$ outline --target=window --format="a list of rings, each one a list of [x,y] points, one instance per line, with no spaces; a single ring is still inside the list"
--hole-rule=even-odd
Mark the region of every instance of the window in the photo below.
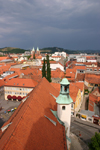
[[[65,93],[67,90],[67,86],[65,86],[64,89]]]
[[[65,106],[62,106],[62,110],[65,110]]]
[[[88,121],[92,121],[92,118],[88,118]]]
[[[73,104],[71,104],[71,108],[73,108]]]

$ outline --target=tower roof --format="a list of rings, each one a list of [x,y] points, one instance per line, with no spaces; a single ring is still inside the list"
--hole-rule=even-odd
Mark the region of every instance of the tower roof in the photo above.
[[[66,90],[64,89],[66,85],[68,85],[70,84],[68,80],[65,78],[64,77],[60,83],[62,85],[60,94],[59,95],[56,99],[56,103],[61,104],[71,104],[73,101],[69,94],[69,86],[68,86]]]
[[[32,50],[33,51],[35,51],[34,46]]]
[[[65,78],[64,77],[60,83],[61,84],[66,85],[70,84],[68,80]]]
[[[37,46],[37,51],[39,51],[39,48]]]
[[[56,99],[56,103],[61,104],[65,104],[63,105],[70,104],[73,102],[73,101],[71,97],[70,96],[69,94],[68,96],[66,95],[60,94]]]

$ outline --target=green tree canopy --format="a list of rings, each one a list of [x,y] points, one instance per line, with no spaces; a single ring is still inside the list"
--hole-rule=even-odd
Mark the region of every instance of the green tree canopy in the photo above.
[[[27,59],[28,59],[32,56],[30,54],[28,57],[27,55]]]
[[[96,135],[91,138],[91,142],[89,144],[89,150],[100,150],[100,133],[95,132],[97,133],[94,134]]]
[[[51,70],[49,60],[49,55],[47,55],[47,79],[50,83],[51,81]]]
[[[42,77],[45,77],[46,79],[46,68],[45,59],[43,60],[44,62],[43,61],[42,73]]]
[[[35,59],[35,52],[33,55],[33,59]]]
[[[46,60],[44,59],[42,70],[42,77],[46,77],[46,78],[50,83],[51,81],[51,70],[49,60],[49,56],[47,54]]]

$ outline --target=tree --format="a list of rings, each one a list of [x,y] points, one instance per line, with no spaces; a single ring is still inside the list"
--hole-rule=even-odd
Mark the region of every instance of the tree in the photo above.
[[[49,60],[49,55],[47,55],[47,76],[46,77],[49,82],[51,82],[51,70]]]
[[[27,57],[28,61],[31,56],[32,55],[30,55],[28,56]]]
[[[47,55],[46,59],[47,57],[46,61],[44,58],[44,61],[42,69],[42,77],[46,77],[46,78],[50,83],[51,81],[51,70],[49,60],[49,56]]]
[[[94,134],[96,135],[91,138],[91,142],[89,144],[89,150],[100,150],[100,133],[95,132],[97,133]]]
[[[35,52],[33,55],[33,59],[35,59]]]
[[[42,73],[42,77],[45,77],[46,79],[46,68],[45,59],[43,60],[44,62],[43,61]]]

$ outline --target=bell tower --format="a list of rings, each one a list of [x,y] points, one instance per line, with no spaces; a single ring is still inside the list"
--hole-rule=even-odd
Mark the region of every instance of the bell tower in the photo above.
[[[40,52],[38,46],[36,52],[39,57],[40,53]]]
[[[68,138],[69,136],[70,127],[71,117],[71,104],[73,101],[69,94],[69,85],[70,85],[69,81],[65,78],[64,77],[60,83],[61,87],[59,96],[56,98],[57,108],[57,115],[59,119],[65,123],[65,128]]]
[[[35,52],[35,51],[34,46],[31,52],[32,56]]]

